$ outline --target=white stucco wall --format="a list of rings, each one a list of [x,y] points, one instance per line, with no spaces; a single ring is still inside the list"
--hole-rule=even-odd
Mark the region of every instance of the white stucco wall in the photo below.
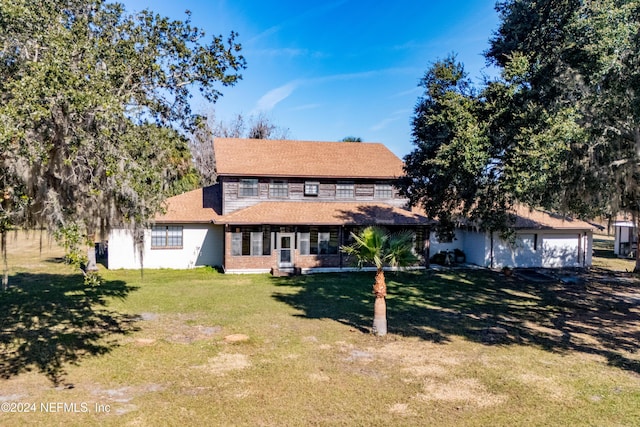
[[[487,233],[475,231],[466,231],[464,238],[464,246],[462,249],[466,256],[466,260],[468,263],[490,268],[490,243],[489,234]]]
[[[579,267],[592,265],[592,247],[593,241],[591,232],[558,230],[522,230],[517,232],[515,243],[508,242],[500,238],[498,234],[494,234],[493,243],[493,268],[501,268],[505,266],[518,268],[533,267],[555,268],[562,267]],[[489,233],[466,232],[464,249],[468,262],[487,267],[491,266],[491,239]],[[479,234],[484,234],[484,246],[483,244]]]
[[[221,266],[223,262],[224,244],[223,226],[210,224],[183,224],[183,247],[179,249],[151,249],[151,230],[145,231],[143,258],[143,266],[150,269],[161,268],[186,269],[201,266]],[[135,269],[140,268],[141,260],[139,254],[134,248],[132,235],[128,230],[111,230],[108,243],[108,269]]]
[[[454,239],[450,242],[439,242],[436,236],[436,233],[432,231],[430,234],[430,255],[432,256],[439,252],[444,251],[453,251],[454,249],[458,249],[463,250],[464,246],[465,233],[461,230],[455,230],[455,235]]]

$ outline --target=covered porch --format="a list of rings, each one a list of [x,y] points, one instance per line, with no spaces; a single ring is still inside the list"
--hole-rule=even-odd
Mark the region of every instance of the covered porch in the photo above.
[[[294,274],[339,271],[353,268],[351,261],[340,251],[340,247],[352,243],[351,232],[356,233],[362,228],[372,225],[382,226],[390,231],[411,230],[415,235],[415,250],[422,260],[429,260],[424,251],[428,249],[429,223],[426,217],[410,211],[383,204],[324,202],[295,203],[291,202],[263,202],[224,217],[225,233],[224,269],[228,273],[252,273],[269,272],[273,274]]]

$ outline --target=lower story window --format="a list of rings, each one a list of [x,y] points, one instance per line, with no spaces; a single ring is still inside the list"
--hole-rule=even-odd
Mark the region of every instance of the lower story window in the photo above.
[[[251,232],[250,235],[251,242],[250,249],[250,256],[258,256],[263,255],[263,251],[262,247],[263,241],[263,232]]]
[[[312,226],[309,241],[310,250],[312,255],[337,255],[340,244],[338,240],[338,228],[323,228],[319,230]]]
[[[321,254],[329,254],[330,252],[330,233],[328,232],[319,232],[318,235],[318,253]]]
[[[181,249],[183,246],[183,226],[173,226],[157,225],[152,227],[151,238],[151,249]]]
[[[241,256],[242,254],[242,232],[236,232],[231,234],[231,252],[232,256]]]
[[[231,232],[231,256],[267,256],[271,254],[271,234],[268,225],[264,227],[239,227],[235,229],[235,232]]]
[[[299,242],[298,244],[300,255],[309,255],[310,253],[310,233],[306,232],[302,232],[298,234]]]

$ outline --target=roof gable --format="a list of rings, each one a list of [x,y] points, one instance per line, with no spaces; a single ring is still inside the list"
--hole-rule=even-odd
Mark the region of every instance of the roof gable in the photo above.
[[[214,145],[217,173],[223,176],[311,177],[388,179],[397,178],[403,174],[403,162],[385,146],[379,143],[330,142],[222,138],[215,138]]]

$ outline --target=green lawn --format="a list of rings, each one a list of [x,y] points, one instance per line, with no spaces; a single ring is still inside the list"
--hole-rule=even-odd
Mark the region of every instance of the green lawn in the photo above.
[[[418,425],[485,426],[631,426],[640,425],[640,288],[635,277],[599,268],[567,282],[530,282],[518,276],[508,278],[487,269],[388,274],[389,336],[378,339],[369,333],[373,308],[371,273],[313,275],[293,278],[275,278],[265,275],[226,276],[209,269],[179,271],[103,271],[104,286],[89,288],[59,260],[60,252],[32,237],[28,243],[13,242],[18,249],[8,255],[12,273],[9,290],[1,294],[0,371],[0,425],[197,425],[296,426],[321,425],[414,426]],[[247,340],[233,341],[243,334]]]

